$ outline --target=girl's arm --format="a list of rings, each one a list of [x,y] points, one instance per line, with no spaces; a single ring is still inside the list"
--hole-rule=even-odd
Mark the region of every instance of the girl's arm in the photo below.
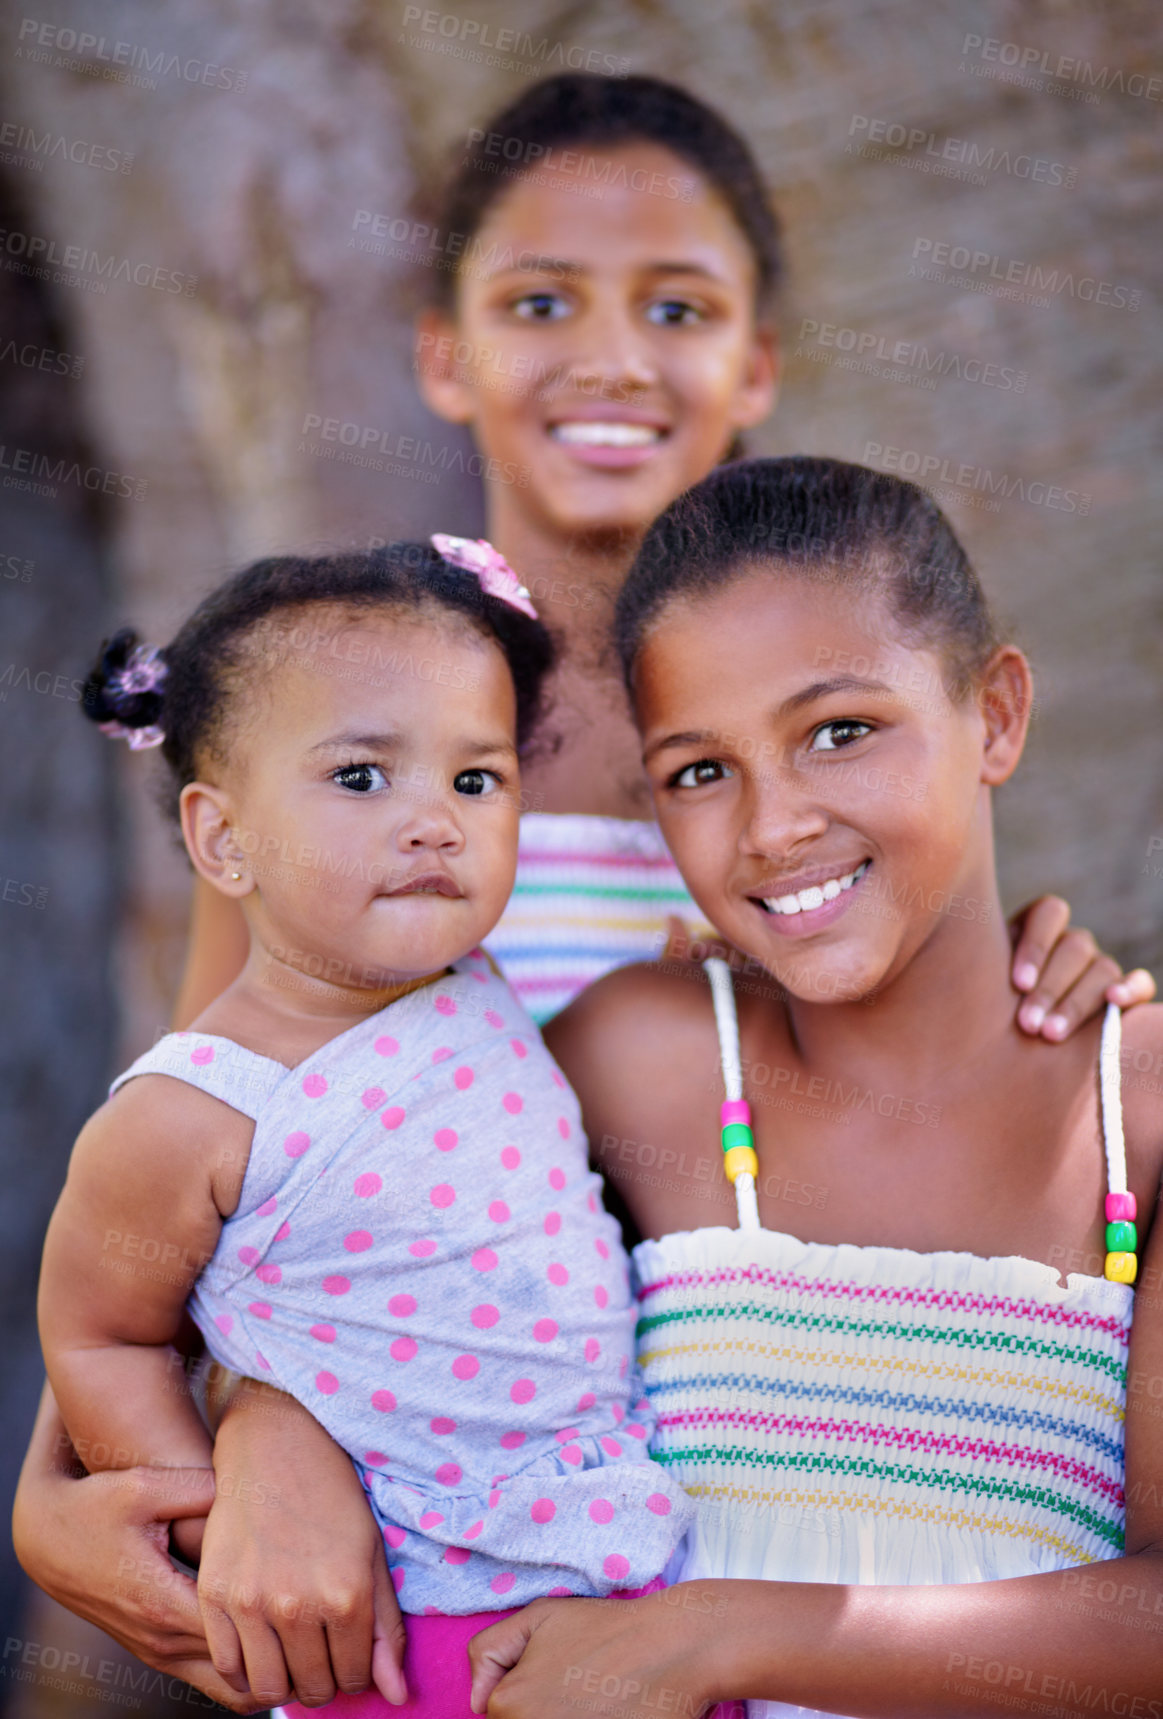
[[[1122,1008],[1152,1001],[1157,991],[1153,977],[1142,968],[1123,973],[1114,958],[1101,952],[1091,932],[1070,926],[1070,905],[1057,896],[1042,896],[1018,912],[1010,921],[1011,940],[1015,943],[1010,975],[1015,989],[1024,994],[1016,1015],[1023,1031],[1059,1043],[1110,1002]]]

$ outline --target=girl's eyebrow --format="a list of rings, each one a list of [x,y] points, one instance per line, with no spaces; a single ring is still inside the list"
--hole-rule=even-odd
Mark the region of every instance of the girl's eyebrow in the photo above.
[[[814,682],[789,697],[772,713],[776,720],[820,698],[831,694],[854,691],[875,694],[892,694],[896,689],[881,681],[851,676],[839,676]],[[680,732],[662,737],[645,748],[643,754],[644,763],[661,751],[701,745],[716,745],[722,738],[716,731],[701,730]]]
[[[400,732],[378,733],[365,733],[346,731],[337,735],[329,737],[315,744],[310,750],[308,755],[327,750],[351,749],[361,747],[371,750],[389,750],[399,745],[403,737]]]

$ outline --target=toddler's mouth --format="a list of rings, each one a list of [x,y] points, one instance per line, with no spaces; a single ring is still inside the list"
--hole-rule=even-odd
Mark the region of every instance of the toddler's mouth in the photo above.
[[[385,893],[393,897],[416,894],[431,894],[460,899],[463,893],[446,872],[430,871],[413,875]]]

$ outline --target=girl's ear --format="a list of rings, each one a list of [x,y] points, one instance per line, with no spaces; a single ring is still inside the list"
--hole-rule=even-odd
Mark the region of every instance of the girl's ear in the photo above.
[[[476,407],[472,389],[456,377],[456,367],[452,355],[457,344],[455,323],[448,315],[432,307],[426,307],[417,318],[414,333],[414,365],[418,389],[425,404],[438,416],[451,423],[466,424],[471,422]]]
[[[1033,704],[1033,684],[1030,666],[1024,654],[1015,646],[1005,645],[998,650],[987,665],[979,693],[979,702],[985,728],[981,781],[994,787],[1008,780],[1019,762],[1024,746]]]
[[[196,871],[221,893],[239,901],[256,888],[242,843],[243,832],[233,823],[228,799],[222,790],[206,783],[194,782],[183,788],[179,801],[182,834],[186,847]]]
[[[773,411],[778,397],[782,365],[782,356],[778,332],[775,327],[760,323],[755,328],[747,361],[732,407],[731,423],[736,432],[753,428],[764,421]]]

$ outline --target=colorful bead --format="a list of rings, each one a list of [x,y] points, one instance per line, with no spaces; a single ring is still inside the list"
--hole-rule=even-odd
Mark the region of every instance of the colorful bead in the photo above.
[[[1105,1217],[1108,1222],[1123,1220],[1135,1221],[1137,1214],[1135,1194],[1125,1191],[1107,1193],[1105,1200]]]
[[[721,1105],[720,1116],[721,1125],[726,1126],[734,1123],[751,1124],[750,1106],[746,1100],[725,1100]]]
[[[758,1173],[758,1160],[753,1147],[748,1144],[737,1144],[726,1150],[724,1158],[724,1170],[728,1180],[733,1184],[740,1173],[747,1172],[754,1178]]]
[[[1137,1261],[1134,1253],[1122,1252],[1109,1252],[1106,1257],[1104,1275],[1107,1280],[1129,1284],[1134,1283],[1137,1273]]]
[[[1106,1247],[1109,1252],[1135,1252],[1137,1248],[1137,1232],[1135,1223],[1125,1220],[1117,1220],[1106,1224]]]
[[[753,1145],[752,1130],[746,1123],[735,1122],[729,1124],[722,1129],[722,1146],[725,1154],[736,1148],[744,1148],[751,1149]]]

